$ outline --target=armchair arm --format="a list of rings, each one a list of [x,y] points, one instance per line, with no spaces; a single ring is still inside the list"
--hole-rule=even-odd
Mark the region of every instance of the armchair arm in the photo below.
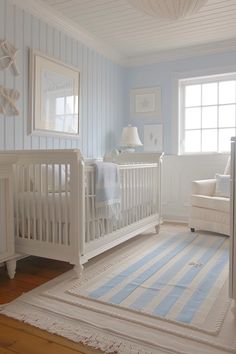
[[[192,194],[196,195],[200,195],[213,196],[215,192],[216,182],[216,180],[214,179],[209,179],[205,180],[201,180],[193,181],[192,184]]]

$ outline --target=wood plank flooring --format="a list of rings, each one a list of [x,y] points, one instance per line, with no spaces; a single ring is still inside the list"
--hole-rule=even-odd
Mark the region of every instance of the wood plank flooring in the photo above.
[[[92,349],[71,341],[59,336],[50,334],[47,332],[15,320],[0,315],[0,354],[73,354],[77,353],[96,354],[102,354],[101,351]],[[50,280],[71,269],[71,266],[67,263],[55,261],[34,257],[30,257],[17,262],[17,270],[15,279],[9,280],[6,269],[0,267],[0,304],[4,304],[13,300],[22,294]],[[161,230],[172,231],[177,231],[186,230],[186,225],[164,224]]]
[[[71,341],[59,336],[50,334],[47,332],[7,317],[0,315],[0,354],[72,354],[79,353],[96,354],[101,352]],[[28,257],[17,262],[17,270],[15,279],[9,280],[6,269],[3,267],[0,268],[0,304],[8,303],[24,293],[50,280],[71,269],[71,266],[67,263],[61,262],[35,257]]]

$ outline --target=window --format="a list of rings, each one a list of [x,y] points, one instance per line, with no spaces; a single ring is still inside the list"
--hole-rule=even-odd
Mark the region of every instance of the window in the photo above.
[[[219,75],[211,77],[204,77],[193,79],[180,80],[180,151],[182,154],[195,153],[230,152],[230,138],[235,135],[236,131],[236,74],[229,75]]]

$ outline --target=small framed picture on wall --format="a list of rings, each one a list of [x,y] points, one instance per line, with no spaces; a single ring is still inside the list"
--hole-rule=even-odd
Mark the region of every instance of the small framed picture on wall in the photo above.
[[[138,117],[142,118],[149,117],[160,117],[161,113],[161,89],[158,87],[151,87],[153,88],[148,88],[132,89],[130,93],[130,112],[132,117]]]
[[[153,125],[144,125],[144,151],[149,152],[162,152],[163,150],[163,129],[162,124],[157,124]]]

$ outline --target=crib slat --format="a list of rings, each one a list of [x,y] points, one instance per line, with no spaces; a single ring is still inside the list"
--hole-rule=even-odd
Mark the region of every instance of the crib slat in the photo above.
[[[141,217],[141,171],[139,168],[138,173],[138,177],[137,186],[138,192],[137,190],[138,202],[137,200],[138,206],[138,218],[140,221]]]
[[[36,167],[34,163],[32,166],[33,170],[32,175],[32,180],[33,198],[33,235],[32,233],[33,240],[35,240],[37,239],[36,224],[36,202],[37,204],[36,195],[36,181],[35,183],[36,177]]]
[[[24,197],[22,197],[21,200],[22,200],[21,205],[22,203],[21,207],[22,211],[22,237],[25,238],[26,238],[25,231],[25,208]],[[25,182],[25,170],[24,172],[25,167],[23,164],[21,167],[21,174],[23,190],[24,192]]]
[[[95,196],[94,198],[95,192],[95,178],[94,173],[95,172],[91,173],[91,193],[93,196],[91,198],[92,205],[91,208],[92,213],[91,214],[91,222],[92,224],[91,240],[94,240],[95,238],[95,206]]]
[[[55,214],[56,208],[55,191],[55,164],[52,164],[52,204],[51,202],[52,208],[52,239],[52,243],[54,244],[56,240],[56,221]]]
[[[134,172],[134,168],[132,168],[130,172],[131,176],[130,174],[131,191],[131,207],[132,205],[131,210],[131,222],[132,224],[135,220],[135,187]]]
[[[68,213],[69,205],[68,188],[68,180],[69,182],[68,173],[68,164],[66,164],[65,167],[65,244],[68,245],[69,245],[69,241],[68,226]]]
[[[49,207],[48,202],[49,204],[49,183],[48,172],[49,166],[47,163],[45,166],[45,184],[46,192],[45,190],[46,195],[45,202],[45,215],[44,222],[46,230],[46,236],[45,234],[46,240],[46,242],[49,242],[49,222],[48,217]]]
[[[126,209],[125,218],[124,216],[125,220],[125,224],[127,227],[128,223],[128,219],[129,207],[128,201],[129,202],[128,194],[129,192],[128,187],[129,189],[128,182],[128,171],[126,170],[124,170],[125,178],[125,191]]]
[[[89,236],[90,226],[90,221],[89,223],[90,218],[89,201],[89,193],[90,177],[90,173],[89,170],[86,174],[86,182],[85,195],[86,215],[86,242],[89,242],[90,240]]]
[[[131,224],[132,222],[132,169],[131,169],[129,170],[128,171],[128,176],[129,192],[129,215],[128,224]]]
[[[137,176],[136,171],[137,173],[137,168],[134,168],[133,171],[133,176],[134,190],[134,194],[133,192],[134,196],[134,220],[132,221],[136,222],[137,220]]]
[[[19,178],[19,167],[17,164],[15,167],[15,194],[14,192],[15,200],[15,208],[16,226],[16,237],[18,237],[20,236],[19,231],[19,197],[18,199],[19,192],[19,188],[18,184]]]
[[[43,241],[43,219],[42,221],[43,213],[43,204],[42,181],[42,173],[43,173],[42,169],[42,165],[40,163],[39,165],[39,240],[42,241]]]
[[[59,219],[58,221],[59,235],[59,239],[58,237],[59,244],[61,244],[63,243],[62,236],[62,210],[61,212],[62,204],[62,181],[61,168],[61,164],[57,165],[57,166],[59,170],[59,191],[58,189],[59,197],[58,215]]]
[[[29,164],[26,168],[26,183],[27,201],[26,205],[27,209],[27,238],[30,239],[30,230],[31,232],[30,223],[30,166]]]

